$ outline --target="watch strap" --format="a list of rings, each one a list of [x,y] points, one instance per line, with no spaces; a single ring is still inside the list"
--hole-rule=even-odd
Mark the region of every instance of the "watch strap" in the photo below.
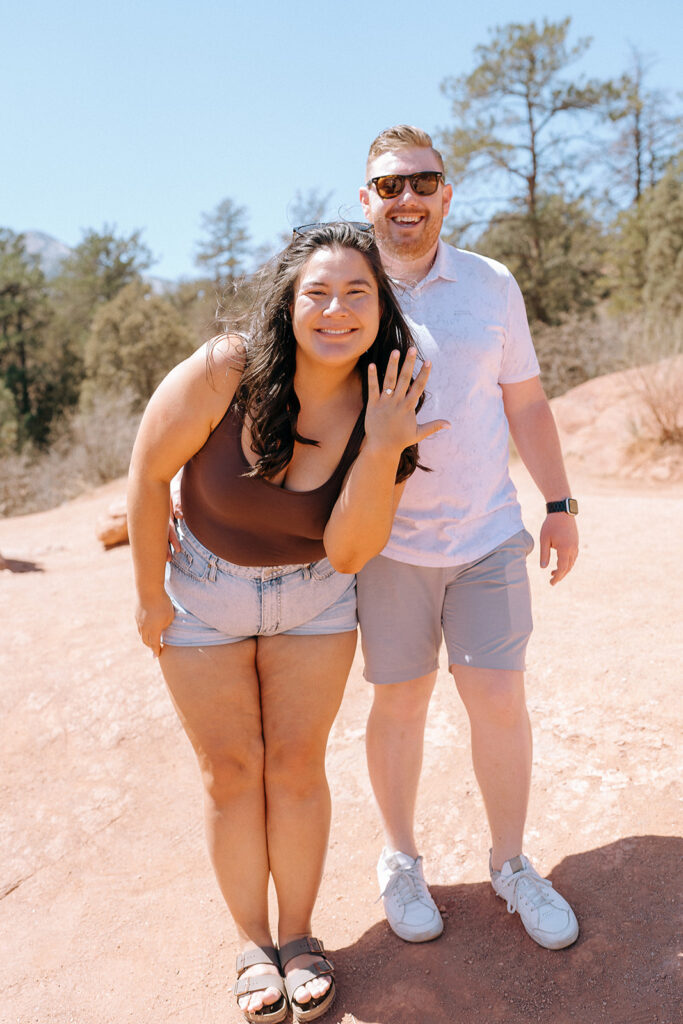
[[[568,497],[561,500],[546,502],[546,510],[548,514],[559,512],[564,512],[573,515],[578,515],[578,502],[573,498]]]

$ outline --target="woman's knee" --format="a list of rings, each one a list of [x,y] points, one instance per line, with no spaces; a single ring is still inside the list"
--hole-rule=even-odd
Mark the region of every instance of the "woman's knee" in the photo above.
[[[264,757],[264,772],[266,793],[285,793],[294,798],[302,798],[310,794],[321,786],[326,787],[325,764],[325,742],[322,738],[304,732],[300,735],[292,735],[271,740],[266,745]]]
[[[254,789],[263,789],[264,766],[264,754],[262,738],[258,737],[249,742],[242,742],[239,747],[215,745],[197,752],[204,786],[207,795],[215,804],[220,805]]]

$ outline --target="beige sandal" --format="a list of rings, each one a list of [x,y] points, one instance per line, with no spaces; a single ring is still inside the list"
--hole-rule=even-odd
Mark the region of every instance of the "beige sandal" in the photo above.
[[[274,1004],[264,1005],[259,1011],[247,1011],[238,1005],[239,1010],[250,1024],[278,1024],[286,1019],[288,1011],[288,1000],[284,978],[280,975],[281,968],[277,949],[273,947],[258,947],[239,954],[236,959],[237,980],[232,990],[237,1000],[243,996],[272,987],[280,991],[281,996]],[[244,971],[250,966],[270,964],[278,968],[278,974],[265,974],[242,977]]]
[[[320,958],[307,967],[293,970],[284,980],[295,1022],[308,1022],[321,1017],[330,1007],[335,999],[336,991],[333,963],[326,956],[322,942],[316,938],[308,936],[291,941],[280,948],[280,961],[283,972],[289,960],[304,953],[320,954]],[[297,988],[316,978],[330,974],[331,982],[329,989],[319,998],[311,998],[307,1003],[299,1003],[293,999],[293,995]]]

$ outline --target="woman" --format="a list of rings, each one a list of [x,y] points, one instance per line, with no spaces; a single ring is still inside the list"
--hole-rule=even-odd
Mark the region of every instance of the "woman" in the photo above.
[[[154,651],[179,716],[198,757],[204,783],[207,836],[213,867],[242,942],[235,993],[245,1020],[273,1024],[284,1019],[290,1002],[296,1021],[312,1020],[326,1012],[334,997],[333,969],[320,942],[311,937],[311,915],[321,879],[329,829],[330,803],[324,768],[326,741],[338,709],[356,645],[355,572],[386,544],[401,486],[417,464],[417,442],[445,425],[442,420],[417,427],[415,416],[430,369],[426,363],[412,381],[416,353],[369,232],[345,223],[315,226],[296,236],[278,259],[250,329],[247,352],[240,336],[222,336],[175,368],[155,392],[144,415],[131,461],[128,509],[138,600],[136,616],[141,639]],[[165,588],[169,483],[181,466],[183,519],[178,525],[179,543]],[[277,950],[268,921],[267,888],[271,874],[278,894]]]

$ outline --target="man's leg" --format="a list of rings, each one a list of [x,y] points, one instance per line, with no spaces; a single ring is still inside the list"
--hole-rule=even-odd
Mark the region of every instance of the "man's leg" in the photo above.
[[[578,924],[569,904],[552,888],[551,884],[537,874],[523,853],[523,836],[530,784],[532,749],[531,731],[524,695],[523,672],[483,669],[452,665],[451,670],[470,719],[473,765],[482,794],[491,832],[492,843],[490,866],[493,888],[507,903],[509,912],[518,912],[529,935],[543,947],[557,949],[570,945],[578,937]]]
[[[436,678],[436,671],[406,682],[375,686],[373,703],[366,730],[366,746],[369,774],[381,816],[385,835],[385,846],[378,862],[377,873],[387,919],[394,932],[405,941],[420,942],[436,938],[443,931],[443,922],[423,877],[421,860],[414,840],[414,814],[422,763],[425,723],[429,702]]]
[[[548,948],[562,948],[577,939],[578,925],[570,907],[545,879],[540,878],[523,854],[523,837],[529,794],[532,756],[532,737],[525,700],[523,667],[526,644],[532,628],[529,588],[525,562],[532,545],[531,537],[522,530],[486,556],[457,573],[447,588],[443,620],[450,667],[470,720],[473,766],[481,790],[490,827],[492,842],[490,866],[493,889],[507,902],[509,912],[519,912],[526,931],[540,944]]]
[[[372,708],[368,719],[366,735],[366,747],[369,775],[382,820],[387,847],[392,851],[402,851],[414,859],[419,855],[414,838],[414,813],[422,763],[425,722],[430,699],[436,679],[436,671],[419,678],[399,683],[375,686]]]
[[[491,832],[492,846],[491,860],[493,869],[499,871],[506,860],[521,854],[530,786],[532,751],[532,739],[524,692],[524,676],[522,672],[485,669],[451,664],[451,671],[470,720],[473,767],[483,798]]]
[[[358,603],[366,678],[375,684],[373,704],[367,725],[366,742],[369,773],[385,831],[385,844],[376,869],[387,918],[394,932],[406,941],[419,942],[436,938],[443,929],[442,919],[425,883],[412,827],[422,762],[425,721],[436,674],[441,637],[442,575],[440,570],[409,565],[379,556],[371,561],[358,576]]]

